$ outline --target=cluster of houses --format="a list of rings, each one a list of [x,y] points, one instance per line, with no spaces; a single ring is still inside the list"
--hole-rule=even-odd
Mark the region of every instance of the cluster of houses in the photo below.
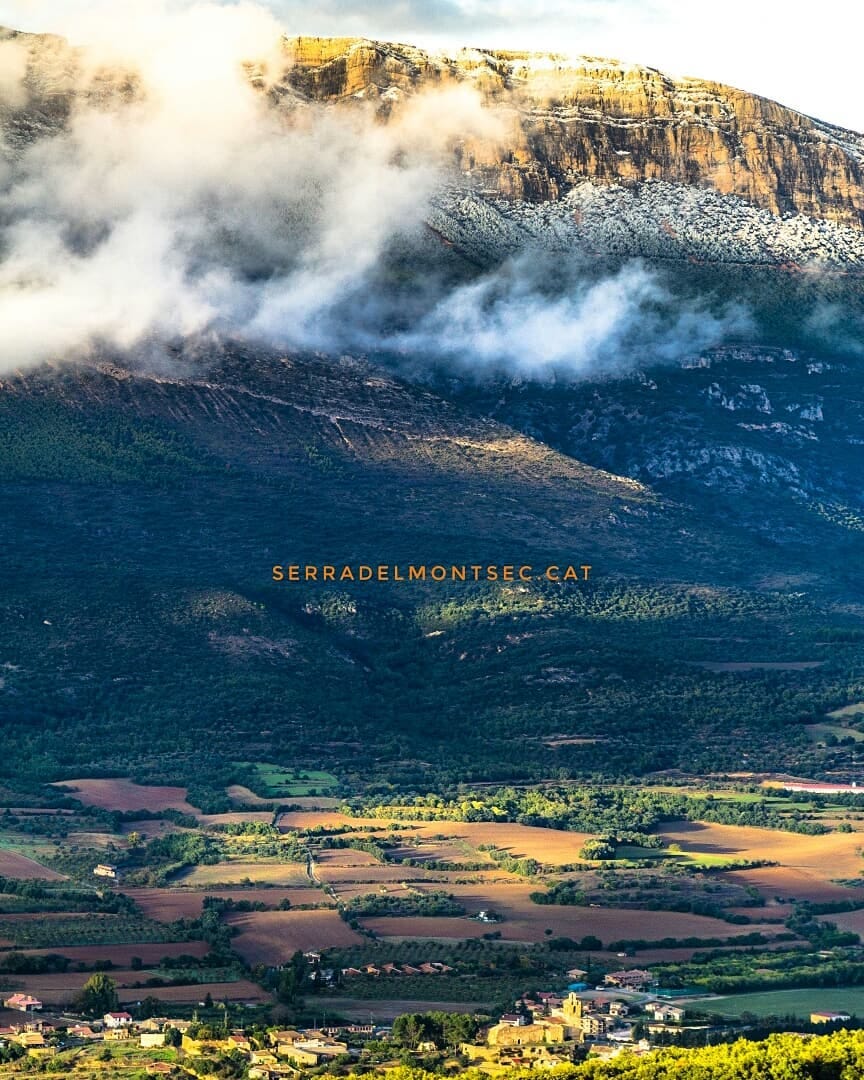
[[[644,992],[656,985],[656,981],[650,971],[639,969],[629,969],[615,972],[605,975],[604,984],[611,987],[632,992]]]
[[[514,1003],[514,1009],[486,1030],[480,1043],[463,1043],[459,1049],[474,1067],[492,1076],[508,1068],[546,1068],[572,1061],[576,1049],[589,1042],[592,1055],[615,1058],[625,1048],[639,1056],[652,1049],[647,1035],[680,1027],[686,1020],[686,1009],[650,994],[630,1001],[615,995],[631,993],[620,987],[642,980],[643,987],[653,985],[649,972],[616,972],[606,978],[610,991],[588,995],[571,990],[565,995],[542,992],[524,996]],[[24,995],[14,995],[4,1003],[28,1015],[18,1024],[0,1029],[0,1045],[16,1042],[33,1058],[52,1058],[60,1047],[91,1042],[136,1042],[143,1050],[176,1046],[191,1057],[228,1053],[245,1059],[248,1080],[281,1080],[304,1071],[360,1058],[359,1045],[369,1038],[388,1039],[391,1029],[375,1027],[372,1023],[298,1030],[272,1030],[251,1040],[241,1029],[215,1037],[202,1037],[193,1021],[159,1016],[136,1022],[128,1011],[108,1011],[100,1021],[74,1023],[59,1031],[42,1017],[32,1015],[42,1004]],[[850,1019],[849,1013],[812,1012],[811,1023],[839,1023]],[[151,1061],[147,1066],[147,1074],[171,1076],[177,1067],[165,1061]],[[419,1044],[416,1052],[421,1055],[437,1050],[434,1044]],[[638,1020],[641,1029],[634,1033],[634,1022]],[[8,1004],[18,997],[18,1005]]]
[[[581,994],[587,987],[584,982],[573,983],[567,995],[541,992],[516,1000],[514,1012],[504,1014],[487,1032],[483,1045],[464,1044],[460,1049],[475,1067],[493,1075],[507,1067],[550,1067],[572,1061],[575,1048],[589,1042],[592,1055],[607,1058],[617,1056],[625,1048],[638,1055],[646,1053],[652,1048],[648,1036],[679,1027],[686,1021],[686,1009],[650,994],[656,983],[650,972],[633,969],[610,973],[604,980],[604,993]],[[580,979],[586,972],[573,968],[567,975]],[[635,993],[650,995],[642,999],[624,1000]],[[641,1025],[638,1033],[634,1034],[636,1021]]]
[[[341,968],[342,977],[354,977],[366,975],[374,977],[389,976],[443,975],[453,971],[452,967],[442,963],[434,962],[425,962],[418,965],[386,963],[378,965],[368,964],[360,968],[352,967]]]
[[[616,1001],[601,1002],[581,998],[575,991],[565,997],[544,993],[516,1001],[516,1012],[504,1014],[498,1023],[489,1028],[483,1045],[464,1044],[460,1049],[473,1065],[490,1074],[512,1067],[551,1067],[571,1061],[576,1048],[591,1039],[595,1053],[599,1047],[599,1040],[609,1039],[624,1022],[629,1010],[625,1003]],[[634,1045],[630,1036],[630,1028],[626,1027],[627,1040],[636,1052],[647,1052],[649,1045],[645,1039]]]
[[[42,1003],[28,995],[16,994],[4,1000],[5,1007],[30,1014],[30,1018],[21,1023],[0,1027],[0,1045],[15,1043],[25,1048],[29,1056],[37,1058],[51,1058],[57,1053],[58,1047],[55,1037],[65,1031],[65,1041],[73,1040],[82,1042],[100,1040],[107,1041],[131,1038],[133,1017],[128,1012],[116,1012],[106,1013],[101,1022],[77,1023],[59,1028],[48,1020],[32,1014],[42,1009]],[[164,1045],[164,1038],[161,1043],[151,1045]]]
[[[193,1056],[215,1051],[220,1052],[232,1051],[241,1053],[247,1059],[249,1080],[277,1080],[281,1077],[296,1076],[299,1069],[316,1067],[359,1053],[350,1049],[348,1040],[356,1037],[369,1038],[379,1032],[371,1024],[307,1030],[276,1030],[268,1032],[266,1045],[254,1045],[241,1031],[218,1039],[191,1038],[187,1033],[182,1036],[181,1049]]]
[[[387,1034],[389,1030],[363,1024],[305,1030],[282,1030],[269,1032],[266,1046],[260,1041],[253,1043],[241,1029],[215,1038],[195,1037],[189,1031],[198,1030],[190,1020],[167,1017],[155,1017],[135,1022],[130,1012],[114,1011],[105,1014],[100,1021],[78,1022],[59,1028],[41,1017],[30,1016],[19,1024],[0,1029],[0,1046],[14,1042],[26,1049],[28,1056],[35,1058],[52,1058],[64,1047],[97,1042],[135,1043],[143,1049],[158,1049],[169,1045],[176,1046],[191,1057],[214,1053],[232,1053],[241,1055],[247,1060],[249,1080],[274,1080],[288,1076],[296,1077],[300,1069],[316,1067],[349,1055],[357,1056],[360,1051],[349,1049],[349,1042]],[[173,1075],[176,1067],[163,1061],[153,1061],[146,1066],[149,1075]]]

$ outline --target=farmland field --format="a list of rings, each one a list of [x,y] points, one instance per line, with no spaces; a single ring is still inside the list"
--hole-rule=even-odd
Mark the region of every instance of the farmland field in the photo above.
[[[121,1005],[130,1005],[151,994],[167,1002],[199,1004],[208,992],[215,1002],[221,1000],[272,1004],[272,997],[258,985],[248,980],[238,980],[233,982],[198,984],[183,986],[164,986],[151,989],[143,988],[135,988],[117,989],[118,997]]]
[[[68,972],[64,973],[46,973],[35,975],[15,975],[12,979],[17,990],[34,995],[50,1005],[68,1004],[80,991],[90,976],[90,972]],[[191,1000],[196,1000],[212,989],[213,983],[206,979],[206,971],[201,973],[204,981],[180,988],[167,986],[146,987],[141,984],[158,973],[156,969],[145,967],[139,970],[116,968],[112,969],[110,977],[116,984],[119,992],[126,990],[134,992],[136,1001],[149,994],[161,997],[164,990],[182,989],[188,992]]]
[[[249,964],[279,964],[289,959],[295,951],[352,945],[362,940],[332,909],[315,911],[257,912],[230,914],[226,921],[240,932],[232,941],[233,949]]]
[[[778,1016],[793,1015],[809,1019],[810,1012],[819,1010],[840,1012],[845,1011],[855,1015],[864,1015],[864,988],[823,988],[783,990],[760,993],[750,993],[707,999],[698,1003],[696,1007],[707,1012],[715,1012],[730,1016],[738,1016],[747,1011],[761,1017],[773,1015]]]
[[[255,770],[256,778],[253,787],[259,796],[269,798],[283,800],[294,796],[303,797],[326,793],[338,786],[338,778],[331,773],[319,770],[296,770],[262,762],[244,762],[238,764],[251,766]]]
[[[46,867],[32,859],[18,853],[6,850],[0,850],[0,876],[23,879],[35,879],[47,881],[55,881],[64,880],[64,875]]]
[[[850,931],[864,937],[864,910],[857,911],[833,913],[825,917],[826,920],[836,925],[839,929]]]
[[[176,881],[186,887],[211,888],[223,884],[241,884],[247,881],[254,883],[264,883],[284,886],[309,884],[305,863],[295,863],[238,860],[225,861],[211,865],[199,865],[179,875]]]
[[[765,966],[776,949],[817,950],[783,923],[797,914],[793,900],[856,898],[854,890],[831,879],[856,879],[863,865],[859,833],[835,832],[814,836],[761,827],[669,820],[658,830],[667,848],[653,848],[648,837],[617,846],[617,858],[586,861],[581,849],[593,833],[514,823],[431,820],[354,817],[326,804],[330,796],[295,796],[306,806],[281,814],[276,832],[270,805],[252,791],[230,790],[251,808],[218,813],[193,813],[184,828],[160,814],[167,807],[192,810],[186,788],[136,785],[128,780],[79,781],[82,798],[96,808],[132,810],[122,832],[144,835],[130,845],[99,812],[75,813],[68,826],[39,829],[12,821],[0,838],[8,866],[31,878],[41,856],[69,874],[63,887],[31,898],[9,886],[8,912],[0,921],[0,948],[67,955],[73,965],[110,960],[123,1002],[151,994],[169,1001],[195,1003],[205,995],[274,1002],[272,982],[259,987],[238,983],[139,988],[163,957],[207,955],[218,919],[222,944],[250,968],[286,963],[297,950],[371,950],[374,960],[400,949],[413,963],[416,941],[425,942],[422,951],[456,962],[460,970],[448,983],[404,988],[417,1000],[433,995],[489,1004],[525,989],[506,964],[483,967],[497,946],[507,958],[531,954],[537,985],[560,990],[566,966],[594,966],[599,973],[621,965],[626,940],[668,942],[635,950],[635,966],[687,962],[713,938],[727,955],[744,955],[738,940],[759,933]],[[10,977],[48,1002],[66,1003],[86,980],[88,972]],[[368,1015],[369,1003],[382,1019],[409,1006],[393,996],[400,991],[360,976],[352,988],[359,1015]],[[190,934],[200,940],[164,942],[191,933],[187,923],[201,918],[207,897],[263,905],[266,910],[216,912]],[[823,809],[771,794],[761,808],[774,819],[795,813],[817,816]],[[118,861],[125,878],[97,899],[92,869],[98,861]],[[725,793],[717,787],[714,794],[750,814],[762,797],[755,791]],[[826,918],[864,935],[864,913],[855,912]],[[556,886],[564,903],[537,904],[530,897]],[[359,933],[335,909],[360,897],[368,898],[347,913],[365,933]],[[725,865],[740,859],[781,864],[730,871]],[[229,962],[208,974],[215,980],[231,979],[235,968]],[[114,891],[126,895],[136,908],[113,908]],[[766,905],[750,903],[744,885],[760,891]],[[493,923],[469,918],[483,910],[495,912]],[[450,896],[466,915],[434,915],[452,909]],[[208,977],[206,971],[188,971],[181,979]],[[585,938],[596,938],[595,947],[573,945]],[[824,809],[845,821],[844,808]],[[139,808],[155,815],[151,820],[133,814]],[[47,889],[56,871],[44,867]],[[744,924],[726,921],[726,914],[745,918]],[[758,958],[744,961],[758,974]],[[112,842],[117,853],[103,854]]]
[[[475,850],[471,858],[484,859],[483,853],[476,850],[480,845],[494,845],[511,856],[532,858],[549,865],[559,865],[579,860],[579,850],[589,834],[516,824],[491,822],[407,821],[398,823],[401,828],[409,830],[411,836],[431,841],[441,837],[448,846],[443,858],[450,858],[451,846],[454,842]],[[280,815],[279,826],[284,829],[323,826],[329,828],[350,828],[378,827],[383,835],[393,822],[390,818],[354,818],[337,811],[304,812],[295,811]]]
[[[250,806],[274,807],[274,800],[262,797],[243,785],[231,785],[226,788],[226,793],[234,802]]]
[[[381,864],[373,855],[367,852],[350,848],[342,849],[326,849],[319,852],[315,859],[317,868],[322,869],[333,867],[360,867],[365,868]]]
[[[141,820],[125,821],[120,824],[120,835],[128,835],[132,833],[137,833],[143,838],[150,839],[154,837],[183,832],[189,830],[169,819],[161,818],[146,818]]]
[[[859,852],[861,837],[855,833],[832,833],[827,835],[811,836],[746,826],[726,825],[697,822],[682,822],[671,828],[664,828],[659,832],[669,843],[678,843],[685,852],[700,855],[714,855],[733,856],[754,860],[771,860],[790,870],[804,872],[825,883],[837,878],[857,878],[864,869],[864,860]]]
[[[849,887],[832,883],[824,874],[812,870],[796,869],[785,866],[764,867],[724,872],[722,876],[725,880],[756,888],[766,899],[778,897],[817,902],[828,902],[857,899],[859,892]]]
[[[343,883],[349,884],[366,882],[373,886],[383,883],[399,883],[406,880],[419,880],[440,881],[445,877],[442,873],[415,867],[406,867],[398,864],[384,865],[376,862],[364,865],[316,865],[315,872],[320,880],[329,884],[337,885]]]
[[[272,818],[272,812],[265,810],[259,811],[239,811],[214,814],[202,814],[198,816],[199,824],[203,827],[252,822],[270,822]]]
[[[155,812],[171,809],[194,815],[198,812],[187,800],[187,789],[179,787],[137,785],[129,779],[77,779],[62,782],[56,785],[71,790],[71,794],[82,803],[110,810],[126,811],[143,810]]]
[[[421,822],[418,835],[427,837],[441,835],[460,841],[476,849],[481,845],[493,845],[515,858],[529,858],[548,865],[559,865],[579,861],[579,851],[589,834],[516,824],[489,822]]]
[[[500,931],[502,940],[533,942],[542,941],[548,928],[556,935],[577,938],[592,934],[604,942],[635,937],[651,940],[692,937],[731,939],[757,930],[771,936],[783,927],[753,924],[742,928],[711,917],[674,912],[591,907],[569,907],[554,905],[534,905],[528,898],[529,886],[501,886],[501,891],[455,887],[448,888],[471,912],[487,906],[503,916],[503,921],[491,927],[464,917],[374,917],[360,920],[380,937],[421,938],[462,938],[479,937],[491,930]]]
[[[139,887],[124,890],[129,897],[134,900],[148,918],[169,922],[183,918],[196,919],[202,912],[205,898],[211,896],[254,903],[262,903],[275,908],[284,900],[288,900],[292,907],[304,905],[323,905],[332,906],[333,902],[322,890],[310,888],[233,888],[208,890],[157,888]]]

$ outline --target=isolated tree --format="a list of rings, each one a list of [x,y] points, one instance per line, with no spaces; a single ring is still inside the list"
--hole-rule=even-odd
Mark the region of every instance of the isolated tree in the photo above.
[[[80,1011],[89,1015],[100,1016],[117,1009],[118,1001],[115,982],[103,972],[96,972],[85,983],[77,999],[77,1005]]]

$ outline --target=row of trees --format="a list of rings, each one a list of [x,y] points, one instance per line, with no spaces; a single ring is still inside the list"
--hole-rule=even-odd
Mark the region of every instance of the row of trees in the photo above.
[[[773,1035],[763,1041],[738,1040],[734,1042],[691,1049],[680,1047],[665,1048],[645,1057],[637,1057],[626,1052],[608,1062],[590,1058],[583,1063],[556,1067],[549,1074],[557,1080],[741,1080],[746,1077],[755,1080],[850,1080],[864,1075],[864,1031],[839,1031],[839,1032],[807,1038],[788,1033]],[[417,1068],[403,1066],[388,1070],[389,1080],[435,1080],[436,1074]],[[426,1022],[421,1015],[406,1020],[402,1035],[413,1040],[426,1029]],[[502,1080],[529,1080],[537,1074],[530,1068],[514,1068],[498,1074]],[[477,1069],[467,1069],[458,1074],[459,1080],[483,1080],[486,1074]]]

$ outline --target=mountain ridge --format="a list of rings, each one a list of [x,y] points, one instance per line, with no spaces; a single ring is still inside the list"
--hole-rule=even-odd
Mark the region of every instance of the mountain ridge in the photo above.
[[[736,194],[775,214],[797,212],[861,226],[864,221],[864,137],[815,119],[768,99],[716,82],[690,78],[675,80],[654,68],[586,57],[569,60],[552,55],[466,50],[455,58],[434,56],[414,48],[359,39],[296,39],[286,39],[286,52],[292,64],[285,76],[288,85],[315,99],[382,98],[436,84],[466,81],[489,102],[517,111],[519,120],[507,130],[512,142],[496,155],[495,147],[474,145],[468,149],[470,167],[499,194],[535,201],[558,197],[585,176],[612,182],[636,182],[652,179],[703,184],[723,194]]]
[[[861,228],[864,224],[864,137],[743,90],[696,78],[673,79],[655,68],[598,58],[466,49],[453,55],[363,38],[283,38],[284,70],[270,75],[265,85],[258,70],[249,70],[276,107],[291,108],[314,101],[338,106],[365,101],[384,119],[407,97],[424,90],[464,85],[475,89],[486,105],[496,109],[505,129],[500,139],[461,139],[451,165],[474,186],[512,199],[536,202],[560,198],[582,180],[626,185],[655,180],[692,185],[743,198],[752,205],[776,215],[803,214]],[[28,49],[27,102],[17,109],[0,108],[0,124],[12,144],[39,134],[41,127],[23,124],[29,111],[47,132],[62,126],[74,95],[78,52],[61,38],[0,29],[0,36]],[[131,90],[127,74],[111,77],[103,68],[92,75],[85,92],[96,99]]]

